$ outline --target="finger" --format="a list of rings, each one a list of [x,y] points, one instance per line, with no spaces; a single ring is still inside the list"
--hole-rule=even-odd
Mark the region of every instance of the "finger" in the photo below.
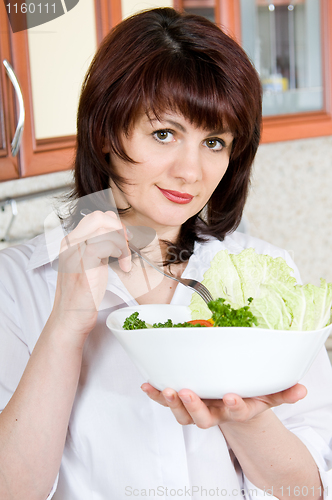
[[[88,270],[96,268],[102,265],[107,265],[109,256],[116,257],[120,257],[122,253],[120,249],[111,241],[106,239],[97,243],[88,244],[84,243],[77,244],[70,247],[62,252],[59,258],[59,262],[58,271],[62,273],[68,273],[75,274],[84,272]]]
[[[130,271],[131,267],[131,253],[128,246],[126,228],[114,212],[110,211],[104,213],[99,211],[95,211],[82,219],[76,228],[65,239],[65,244],[62,245],[62,249],[66,249],[70,246],[74,246],[84,241],[87,244],[92,244],[107,238],[112,239],[121,251],[122,252],[118,255],[109,254],[113,256],[119,257],[119,265],[122,270],[126,272]]]
[[[130,257],[130,253],[124,231],[122,229],[120,230],[108,231],[103,228],[101,228],[92,235],[85,240],[86,245],[92,245],[106,242],[107,241],[111,242],[113,245],[117,247],[120,251],[116,257],[124,256],[124,258]],[[131,257],[129,260],[131,261]]]
[[[267,402],[273,406],[277,406],[284,403],[289,404],[293,404],[302,399],[307,395],[307,390],[305,386],[301,384],[297,384],[283,391],[267,396]]]
[[[144,383],[143,385],[142,383],[141,389],[146,393],[149,398],[158,403],[162,405],[167,407],[168,405],[165,400],[164,396],[160,393],[162,392],[158,390],[149,384],[148,383]]]
[[[82,259],[83,261],[83,266],[85,270],[92,269],[101,265],[108,265],[108,258],[111,257],[119,258],[122,254],[121,249],[112,241],[106,240],[93,244],[86,244]]]
[[[119,265],[121,269],[125,272],[129,272],[130,271],[132,266],[131,253],[128,243],[128,234],[126,226],[122,223],[123,230],[125,235],[125,248],[123,248],[121,257],[119,260]]]
[[[188,425],[194,423],[193,419],[185,407],[177,393],[172,389],[168,388],[161,392],[163,396],[167,402],[168,405],[176,419],[181,425]]]
[[[223,401],[226,409],[225,420],[230,420],[238,422],[245,422],[258,415],[267,409],[278,406],[282,404],[291,404],[295,403],[306,396],[307,392],[306,388],[300,384],[296,384],[296,385],[286,390],[266,396],[254,398],[245,398],[243,399],[239,396],[235,394],[228,394],[224,396]]]
[[[63,244],[60,252],[62,255],[65,251],[67,256],[73,253],[78,250],[78,248],[84,249],[84,245],[89,245],[101,243],[107,240],[112,241],[121,250],[121,254],[126,248],[126,242],[124,234],[120,234],[117,230],[110,231],[104,228],[99,228],[92,233],[85,235],[85,239],[81,239],[75,238],[71,234],[66,237],[62,240]]]
[[[93,234],[88,235],[84,241],[87,244],[93,244],[101,242],[108,240],[112,241],[121,249],[126,247],[126,242],[125,237],[123,231],[122,234],[117,230],[110,231],[104,228],[97,229]]]
[[[257,400],[253,398],[246,398],[244,399],[237,395],[232,393],[228,393],[223,397],[224,409],[224,413],[222,421],[246,422],[247,421],[269,408],[269,405],[264,401]]]
[[[186,389],[183,389],[179,391],[178,395],[182,402],[184,406],[190,415],[193,421],[199,428],[206,429],[218,424],[219,420],[218,413],[219,415],[219,409],[209,409],[201,399],[194,393]]]
[[[78,243],[85,240],[89,237],[94,234],[97,230],[102,228],[107,231],[116,231],[122,229],[122,225],[120,220],[114,212],[109,211],[107,212],[95,211],[88,215],[83,218],[72,232],[68,236],[69,241],[71,245]]]
[[[121,240],[121,244],[119,244],[119,248],[121,248],[122,253],[118,260],[119,262],[119,267],[125,272],[129,272],[132,266],[131,257],[131,252],[129,248],[128,241],[129,238],[127,228],[120,220],[111,210],[105,213],[113,218],[117,218],[117,222],[120,222],[121,227],[116,230],[121,235],[122,239]]]

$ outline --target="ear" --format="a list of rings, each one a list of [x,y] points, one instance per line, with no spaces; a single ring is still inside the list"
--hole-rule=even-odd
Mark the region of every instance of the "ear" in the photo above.
[[[110,152],[110,147],[107,145],[105,143],[102,149],[102,152],[105,154]]]

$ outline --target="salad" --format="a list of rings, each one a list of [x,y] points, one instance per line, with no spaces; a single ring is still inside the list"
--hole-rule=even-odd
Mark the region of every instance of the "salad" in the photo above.
[[[207,305],[210,311],[210,319],[196,319],[182,323],[173,323],[171,319],[169,319],[164,323],[155,323],[151,325],[142,320],[138,317],[139,313],[135,312],[126,319],[123,325],[123,329],[127,330],[151,328],[189,327],[200,327],[235,326],[250,327],[254,324],[257,325],[257,320],[249,309],[249,306],[244,306],[237,309],[232,308],[222,297],[209,302]],[[252,298],[248,298],[248,303],[252,302]]]
[[[322,278],[319,287],[312,284],[298,285],[293,275],[293,271],[282,257],[275,258],[257,253],[252,247],[237,254],[230,254],[226,249],[217,253],[211,262],[210,268],[205,272],[202,282],[209,290],[213,297],[222,297],[234,308],[243,307],[247,301],[247,297],[251,297],[250,310],[257,319],[257,327],[267,329],[308,331],[321,329],[331,323],[332,293],[332,283],[328,283]],[[200,297],[194,292],[189,306],[192,319],[207,319],[211,316],[209,309]]]
[[[202,282],[209,290],[215,299],[207,304],[203,300],[198,294],[193,293],[189,307],[191,314],[192,320],[188,322],[173,324],[171,319],[164,323],[158,323],[150,325],[139,319],[138,313],[134,313],[124,321],[123,329],[206,326],[236,326],[255,327],[267,329],[308,331],[321,329],[331,323],[332,297],[332,283],[328,283],[322,278],[319,287],[312,284],[298,285],[293,275],[293,271],[282,257],[274,258],[268,255],[258,254],[252,247],[237,254],[230,254],[226,249],[217,253],[211,262],[210,268],[205,272]]]

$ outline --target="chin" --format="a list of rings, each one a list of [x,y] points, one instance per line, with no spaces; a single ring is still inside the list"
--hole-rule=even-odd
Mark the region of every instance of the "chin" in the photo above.
[[[157,209],[152,215],[150,212],[151,207],[147,210],[141,211],[141,213],[144,217],[147,222],[147,225],[155,226],[172,227],[178,227],[185,223],[187,220],[195,215],[200,211],[200,207],[193,208],[189,210],[189,206],[180,205],[175,207],[163,206],[159,204],[159,211]],[[152,206],[157,207],[158,205],[155,204]]]
[[[154,223],[161,226],[170,227],[178,227],[183,225],[187,220],[193,216],[193,214],[192,214],[185,217],[161,217],[157,219],[154,219]]]

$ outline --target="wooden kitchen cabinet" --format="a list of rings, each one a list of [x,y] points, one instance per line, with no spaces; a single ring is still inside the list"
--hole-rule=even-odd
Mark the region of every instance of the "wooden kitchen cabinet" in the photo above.
[[[74,156],[76,108],[81,80],[98,45],[111,28],[121,20],[121,0],[81,0],[76,7],[57,19],[36,28],[13,33],[8,20],[4,2],[0,2],[0,54],[1,60],[0,83],[0,181],[49,173],[71,168]],[[25,108],[25,122],[20,147],[16,157],[11,153],[11,143],[14,136],[19,115],[19,103],[12,84],[7,75],[3,60],[7,60],[13,68],[21,89]],[[84,70],[78,82],[75,74],[75,64]],[[90,32],[90,46],[86,49],[83,43]],[[79,14],[83,16],[83,22],[73,22]],[[87,15],[80,9],[90,8],[91,15]],[[75,81],[65,80],[70,72]],[[82,37],[81,42],[77,35],[78,28]],[[49,53],[45,50],[45,44],[49,44]]]
[[[319,35],[316,40],[320,46],[320,56],[310,43],[309,37],[305,34],[304,39],[307,44],[306,51],[302,57],[306,59],[306,67],[304,66],[303,73],[309,74],[311,69],[311,74],[309,78],[314,79],[317,75],[314,68],[316,59],[320,57],[322,89],[321,106],[314,110],[306,110],[295,113],[293,109],[288,110],[281,106],[278,114],[271,113],[263,118],[263,127],[262,142],[273,142],[331,135],[332,131],[332,86],[331,82],[332,68],[332,0],[199,0],[174,0],[174,8],[204,15],[213,20],[245,47],[244,33],[245,29],[253,34],[254,28],[250,23],[250,19],[243,14],[241,7],[254,2],[257,7],[264,7],[272,11],[281,7],[291,12],[301,4],[306,8],[315,10],[320,19]],[[307,89],[303,88],[302,97],[296,88],[293,97],[302,101],[306,106],[310,96],[310,84]],[[307,13],[306,22],[310,24],[314,22],[313,18]],[[254,55],[249,53],[252,60],[256,63]],[[291,91],[288,100],[292,99]],[[287,82],[292,82],[290,77]],[[267,29],[271,32],[269,25]]]
[[[225,30],[240,43],[241,41],[241,24],[240,17],[241,19],[240,0],[173,0],[173,4],[175,9],[182,11],[182,10],[206,17],[220,26]]]
[[[5,75],[5,68],[3,67],[0,73],[0,179],[2,180],[14,178],[18,176],[18,168],[17,157],[12,157],[10,150],[10,144],[9,137],[14,136],[14,131],[11,136],[11,132],[15,130],[13,122],[14,114],[14,98],[11,84],[8,84],[8,81]],[[2,62],[5,59],[10,59],[10,51],[9,40],[7,36],[8,27],[7,26],[7,18],[4,5],[1,1],[0,6],[0,57]]]

